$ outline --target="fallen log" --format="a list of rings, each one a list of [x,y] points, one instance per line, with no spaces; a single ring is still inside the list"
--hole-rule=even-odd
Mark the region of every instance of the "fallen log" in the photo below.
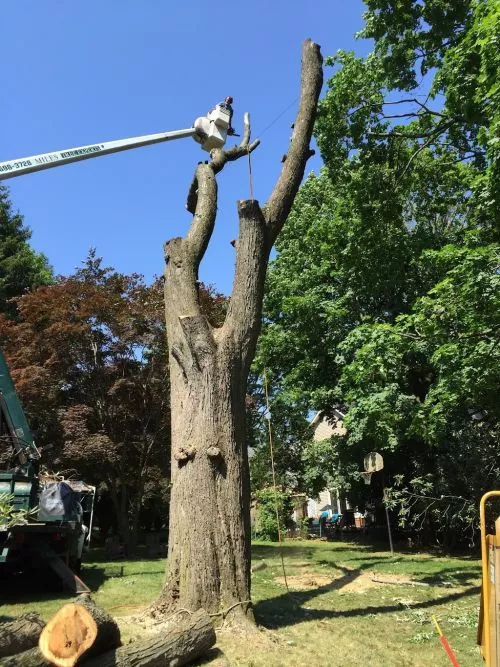
[[[65,605],[52,617],[40,635],[39,648],[42,655],[52,664],[62,667],[72,667],[84,656],[98,655],[103,652],[120,646],[120,632],[116,622],[108,613],[96,605],[88,595],[79,597],[78,602]]]
[[[0,658],[25,651],[37,645],[38,639],[45,625],[44,621],[40,617],[37,613],[29,612],[11,621],[0,623]]]
[[[203,610],[199,610],[190,615],[187,619],[165,634],[160,633],[107,652],[81,663],[82,667],[168,667],[173,664],[177,667],[185,665],[199,657],[203,656],[216,642],[215,630],[208,614]]]
[[[41,653],[37,646],[31,649],[8,657],[0,658],[0,667],[52,667],[51,663],[47,661]]]

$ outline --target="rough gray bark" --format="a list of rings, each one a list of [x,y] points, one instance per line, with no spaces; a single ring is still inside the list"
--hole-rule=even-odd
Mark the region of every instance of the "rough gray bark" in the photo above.
[[[31,649],[5,658],[0,658],[0,667],[52,667],[52,663],[46,660],[37,647]]]
[[[44,622],[37,613],[29,612],[11,621],[0,623],[0,657],[7,656],[24,651],[32,647],[36,646],[41,632],[45,626]]]
[[[209,615],[201,609],[191,615],[183,622],[179,622],[177,626],[166,634],[160,633],[146,639],[137,641],[109,652],[104,653],[90,660],[84,660],[81,667],[166,667],[173,666],[180,667],[202,656],[215,644],[216,638],[215,631]]]
[[[262,210],[256,200],[238,202],[239,228],[235,274],[231,299],[225,322],[221,328],[214,330],[201,312],[197,292],[198,268],[209,242],[214,227],[217,204],[216,174],[229,162],[248,155],[260,142],[250,143],[250,119],[245,114],[245,131],[241,145],[226,151],[214,150],[210,164],[198,164],[185,206],[194,216],[186,237],[172,239],[165,245],[165,310],[170,361],[172,480],[167,581],[163,591],[152,611],[163,613],[180,607],[194,610],[202,607],[213,613],[223,613],[231,607],[231,614],[251,615],[250,580],[249,472],[245,439],[245,401],[247,377],[259,334],[265,275],[272,245],[285,222],[304,174],[322,81],[322,59],[318,45],[308,40],[303,44],[301,94],[294,134],[284,166],[267,206]]]

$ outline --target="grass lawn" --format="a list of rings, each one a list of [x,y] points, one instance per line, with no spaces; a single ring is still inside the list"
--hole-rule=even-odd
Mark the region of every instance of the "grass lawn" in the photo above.
[[[254,636],[238,636],[224,630],[218,634],[219,656],[214,659],[212,666],[282,667],[347,667],[363,665],[371,667],[433,667],[450,664],[431,622],[431,615],[435,614],[462,667],[479,667],[483,664],[476,646],[476,629],[479,601],[480,563],[477,559],[436,557],[426,554],[390,554],[367,545],[344,542],[290,541],[282,546],[289,589],[288,593],[283,580],[279,547],[273,543],[253,543],[254,564],[263,562],[267,566],[253,573],[253,596],[257,621],[267,629]],[[84,566],[82,577],[92,589],[94,600],[118,617],[124,617],[141,609],[154,599],[162,586],[165,563],[161,560],[142,560],[107,563],[96,559]],[[0,605],[0,620],[31,610],[39,611],[46,619],[65,601],[63,597],[25,595]],[[134,627],[125,621],[123,625],[124,639],[134,635]],[[409,579],[428,585],[406,585],[401,582]],[[372,578],[381,579],[384,583],[374,582]]]

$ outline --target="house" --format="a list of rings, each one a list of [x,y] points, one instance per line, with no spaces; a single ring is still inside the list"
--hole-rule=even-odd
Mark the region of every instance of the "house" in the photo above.
[[[352,509],[347,498],[343,497],[340,489],[330,489],[326,488],[322,490],[317,498],[307,498],[307,516],[313,518],[318,518],[322,511],[328,511],[332,514],[342,514],[347,510]],[[333,414],[333,419],[326,417],[324,412],[320,411],[315,415],[310,424],[313,431],[313,440],[317,442],[331,438],[335,434],[342,435],[347,433],[343,422],[344,414],[338,410],[334,409]]]

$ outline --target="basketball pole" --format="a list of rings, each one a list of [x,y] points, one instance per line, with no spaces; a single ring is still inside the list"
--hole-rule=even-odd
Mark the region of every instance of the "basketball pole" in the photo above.
[[[387,527],[391,556],[392,558],[394,555],[394,550],[393,546],[392,533],[390,524],[390,520],[388,510],[386,499],[387,497],[386,493],[385,480],[385,467],[383,470],[383,499],[385,511]]]
[[[384,506],[385,510],[386,518],[388,533],[390,548],[391,556],[394,556],[394,552],[393,545],[391,528],[390,523],[388,510],[386,502],[386,495],[385,486],[384,488]]]

